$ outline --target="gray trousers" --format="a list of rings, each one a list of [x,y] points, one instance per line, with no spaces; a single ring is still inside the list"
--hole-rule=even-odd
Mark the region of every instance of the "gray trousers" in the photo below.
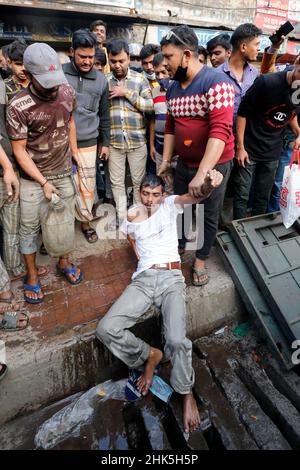
[[[194,372],[192,366],[192,342],[186,338],[186,320],[185,287],[184,278],[180,270],[161,270],[149,269],[137,276],[113,305],[103,319],[99,322],[96,332],[97,338],[104,343],[111,352],[131,368],[138,368],[147,360],[150,350],[150,346],[142,340],[138,338],[129,330],[148,309],[153,304],[161,309],[163,321],[165,341],[165,355],[169,357],[173,366],[170,381],[174,390],[181,394],[186,394],[190,392],[194,383]]]
[[[10,275],[17,276],[25,271],[25,267],[22,256],[20,252],[19,228],[20,226],[20,207],[19,200],[15,202],[8,202],[7,197],[8,197],[6,187],[4,183],[3,177],[0,177],[0,223],[3,228],[3,261]]]

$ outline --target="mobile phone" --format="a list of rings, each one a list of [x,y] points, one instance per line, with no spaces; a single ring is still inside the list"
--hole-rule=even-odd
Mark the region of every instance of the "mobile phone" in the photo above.
[[[276,43],[280,41],[282,35],[283,36],[287,36],[293,29],[294,31],[294,26],[288,21],[281,25],[277,31],[269,37],[269,38],[272,43]]]

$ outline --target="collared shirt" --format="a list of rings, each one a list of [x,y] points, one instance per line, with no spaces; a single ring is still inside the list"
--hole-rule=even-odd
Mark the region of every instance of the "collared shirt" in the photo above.
[[[18,93],[26,88],[27,87],[22,87],[22,85],[14,80],[12,77],[10,77],[4,80],[6,92],[6,104],[7,106]]]
[[[126,96],[114,98],[110,100],[110,108],[111,136],[110,145],[117,149],[130,150],[138,148],[146,143],[146,126],[144,113],[153,113],[153,103],[151,91],[149,84],[142,74],[129,69],[127,75],[121,82],[114,76],[112,72],[107,75],[107,79],[109,84],[109,90],[118,85],[123,84],[127,90]]]
[[[228,76],[228,77],[234,86],[235,92],[234,108],[234,112],[233,119],[235,124],[238,109],[242,99],[255,80],[259,74],[259,71],[253,66],[248,63],[245,64],[244,69],[243,78],[242,82],[238,82],[234,74],[229,67],[229,61],[227,60],[216,69],[223,72]]]

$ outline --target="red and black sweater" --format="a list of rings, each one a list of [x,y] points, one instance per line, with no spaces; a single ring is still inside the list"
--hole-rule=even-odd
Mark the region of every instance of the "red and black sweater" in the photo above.
[[[182,89],[179,82],[174,81],[168,89],[166,97],[168,110],[165,133],[175,135],[175,151],[188,167],[198,168],[200,162],[204,155],[208,139],[211,138],[217,138],[225,142],[225,147],[218,163],[224,163],[232,159],[234,155],[234,139],[232,131],[234,103],[234,88],[225,74],[204,66],[186,89]]]

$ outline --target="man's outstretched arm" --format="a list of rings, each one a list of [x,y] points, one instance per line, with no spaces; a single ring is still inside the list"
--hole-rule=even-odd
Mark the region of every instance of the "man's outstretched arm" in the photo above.
[[[193,204],[202,202],[205,199],[211,194],[213,190],[221,185],[223,178],[223,174],[216,170],[209,170],[206,175],[203,183],[199,189],[199,197],[192,196],[188,193],[180,196],[176,196],[174,203],[177,205],[183,206],[187,204]]]

